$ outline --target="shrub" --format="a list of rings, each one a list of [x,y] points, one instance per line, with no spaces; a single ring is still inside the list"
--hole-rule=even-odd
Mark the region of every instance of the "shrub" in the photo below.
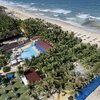
[[[7,67],[3,67],[3,72],[9,72],[10,71],[10,67],[6,66]]]

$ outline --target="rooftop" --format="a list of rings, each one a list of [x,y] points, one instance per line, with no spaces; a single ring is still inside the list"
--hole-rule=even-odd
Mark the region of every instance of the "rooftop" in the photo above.
[[[40,40],[36,41],[36,44],[40,46],[44,49],[47,50],[51,48],[52,46],[45,41],[43,40]]]
[[[36,73],[34,69],[29,69],[25,71],[24,74],[27,80],[32,81],[36,81],[40,80],[40,77],[37,73],[37,71]]]

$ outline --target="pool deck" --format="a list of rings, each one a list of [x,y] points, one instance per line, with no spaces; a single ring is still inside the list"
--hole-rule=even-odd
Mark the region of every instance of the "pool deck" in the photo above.
[[[39,54],[42,53],[34,46],[31,47]]]
[[[32,42],[30,42],[26,44],[22,47],[18,49],[21,49],[23,50],[29,47],[31,43]]]
[[[100,100],[100,85],[86,98],[86,100]]]

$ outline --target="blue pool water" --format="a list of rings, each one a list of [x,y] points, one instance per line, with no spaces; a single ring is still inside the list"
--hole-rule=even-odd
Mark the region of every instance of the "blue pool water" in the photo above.
[[[26,59],[31,59],[33,56],[36,57],[39,55],[31,46],[25,49],[24,50],[21,54],[21,58]]]

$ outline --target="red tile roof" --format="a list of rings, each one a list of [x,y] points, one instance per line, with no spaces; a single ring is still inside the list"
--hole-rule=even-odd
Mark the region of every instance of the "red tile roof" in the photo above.
[[[40,76],[34,71],[36,70],[30,69],[29,69],[25,71],[24,74],[25,75],[27,80],[30,81],[36,81],[40,80]]]
[[[43,40],[39,40],[35,43],[40,46],[44,49],[47,50],[51,48],[52,46],[45,41]]]

